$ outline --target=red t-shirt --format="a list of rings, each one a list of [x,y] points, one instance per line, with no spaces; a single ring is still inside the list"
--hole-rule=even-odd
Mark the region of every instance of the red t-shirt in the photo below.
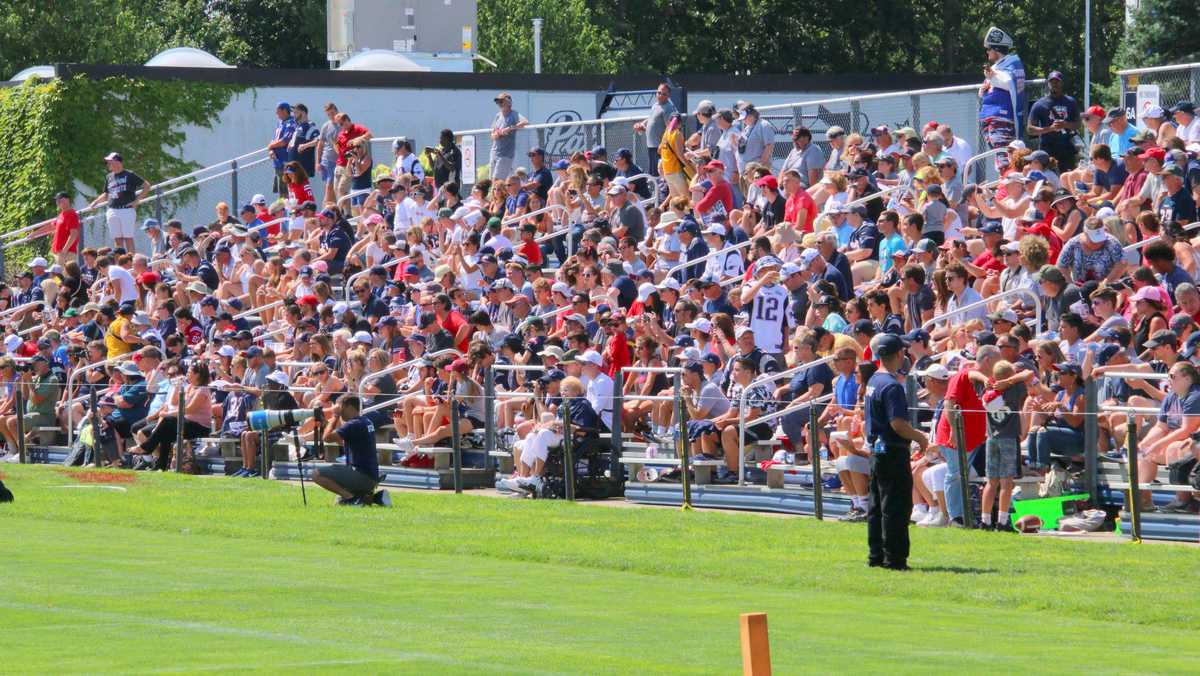
[[[955,403],[962,411],[966,452],[969,452],[984,442],[986,438],[986,419],[982,402],[970,378],[970,367],[965,367],[949,379],[945,399],[947,403]],[[935,444],[952,448],[956,447],[948,413],[944,410],[937,425]]]
[[[1026,227],[1026,233],[1040,236],[1046,239],[1048,243],[1049,255],[1049,264],[1056,264],[1059,254],[1063,248],[1063,244],[1061,240],[1053,231],[1049,224],[1043,220]]]
[[[1006,268],[1004,262],[996,258],[990,250],[983,252],[978,258],[973,261],[975,265],[986,270],[1001,272]]]
[[[785,220],[789,223],[794,223],[799,212],[802,209],[806,210],[805,221],[799,224],[803,232],[808,233],[813,231],[813,223],[815,219],[817,210],[815,203],[806,190],[800,189],[786,200],[785,205]]]
[[[308,182],[303,183],[293,182],[288,184],[289,191],[293,199],[302,204],[308,201],[315,201],[312,191]]]
[[[440,326],[450,334],[452,338],[456,336],[460,328],[467,324],[465,318],[456,310],[452,310],[439,322]],[[456,348],[465,355],[468,350],[470,335],[456,345]]]
[[[349,129],[343,129],[338,133],[335,144],[337,152],[336,166],[347,166],[346,152],[350,141],[354,139],[369,133],[369,130],[358,124],[352,123]]]
[[[706,213],[719,201],[723,203],[727,213],[733,211],[733,198],[731,186],[727,181],[722,180],[711,187],[696,205],[696,211],[701,214]]]
[[[78,231],[80,228],[80,222],[77,212],[73,209],[67,209],[59,214],[54,223],[54,227],[53,238],[51,248],[52,253],[58,253],[63,252],[66,243],[70,235],[71,231]],[[78,237],[75,242],[68,251],[75,254],[78,251],[79,241]]]
[[[632,364],[632,358],[625,332],[620,330],[608,340],[603,356],[605,364],[607,364],[606,373],[609,377],[615,378],[616,374],[619,370]]]
[[[523,242],[518,246],[517,253],[528,261],[529,265],[541,266],[543,263],[543,257],[539,245],[535,242],[531,240]]]

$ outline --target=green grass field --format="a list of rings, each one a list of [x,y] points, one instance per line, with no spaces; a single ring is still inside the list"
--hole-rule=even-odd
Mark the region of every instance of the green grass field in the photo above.
[[[122,491],[81,487],[79,474],[49,467],[5,466],[2,470],[17,502],[0,506],[0,671],[53,673],[197,671],[576,674],[697,673],[730,674],[739,672],[738,613],[768,612],[774,673],[831,672],[1194,673],[1200,652],[1194,633],[1200,616],[1199,550],[1191,547],[1078,542],[956,530],[914,531],[913,571],[901,574],[866,568],[864,526],[745,514],[645,509],[420,493],[394,494],[393,509],[335,508],[329,496],[310,487],[308,509],[302,507],[297,485],[142,473]]]

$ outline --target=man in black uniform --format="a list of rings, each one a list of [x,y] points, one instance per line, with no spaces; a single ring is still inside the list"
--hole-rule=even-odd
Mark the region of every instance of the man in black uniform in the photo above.
[[[339,398],[337,411],[324,429],[325,441],[340,441],[343,445],[343,452],[346,460],[344,465],[336,464],[313,471],[313,482],[338,496],[338,505],[350,505],[357,506],[370,505],[391,506],[390,496],[386,490],[375,491],[380,480],[375,439],[375,427],[371,419],[361,414],[361,401],[357,396],[343,395]]]
[[[895,570],[906,570],[909,551],[908,526],[912,508],[912,478],[910,470],[910,442],[915,441],[924,452],[928,443],[926,436],[911,425],[904,385],[896,376],[904,362],[904,343],[900,337],[885,333],[876,335],[870,342],[871,351],[883,366],[868,380],[864,405],[866,439],[871,451],[870,504],[868,515],[869,564]]]

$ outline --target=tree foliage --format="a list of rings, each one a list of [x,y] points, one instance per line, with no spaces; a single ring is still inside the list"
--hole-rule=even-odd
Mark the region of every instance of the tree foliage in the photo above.
[[[1141,0],[1138,8],[1133,15],[1133,26],[1117,53],[1116,64],[1118,68],[1144,67],[1196,61],[1200,59],[1200,42],[1195,39],[1196,28],[1200,23],[1200,4],[1192,0]]]
[[[524,0],[520,2],[484,1],[478,3],[479,53],[496,62],[500,72],[532,72],[534,63],[532,18],[543,18],[542,39],[542,73],[615,73],[622,66],[617,57],[620,52],[614,49],[614,36],[599,23],[585,0]]]
[[[19,86],[0,89],[0,185],[0,231],[13,230],[53,215],[52,195],[61,189],[73,193],[79,188],[89,200],[101,191],[106,170],[101,157],[111,151],[120,151],[134,170],[152,183],[191,171],[199,166],[180,157],[179,151],[184,139],[182,128],[188,125],[210,126],[238,89],[232,86],[165,81],[143,81],[117,77],[94,80],[80,77],[67,80],[29,81]]]

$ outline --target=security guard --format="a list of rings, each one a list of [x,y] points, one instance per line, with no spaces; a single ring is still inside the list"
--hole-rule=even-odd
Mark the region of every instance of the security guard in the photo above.
[[[870,504],[868,516],[869,566],[906,571],[909,551],[908,526],[912,508],[912,478],[910,470],[910,442],[915,441],[924,452],[928,443],[926,436],[911,425],[905,390],[897,376],[904,363],[905,345],[900,337],[890,334],[878,334],[870,342],[871,351],[883,366],[868,381],[865,396],[865,436],[871,450]]]

